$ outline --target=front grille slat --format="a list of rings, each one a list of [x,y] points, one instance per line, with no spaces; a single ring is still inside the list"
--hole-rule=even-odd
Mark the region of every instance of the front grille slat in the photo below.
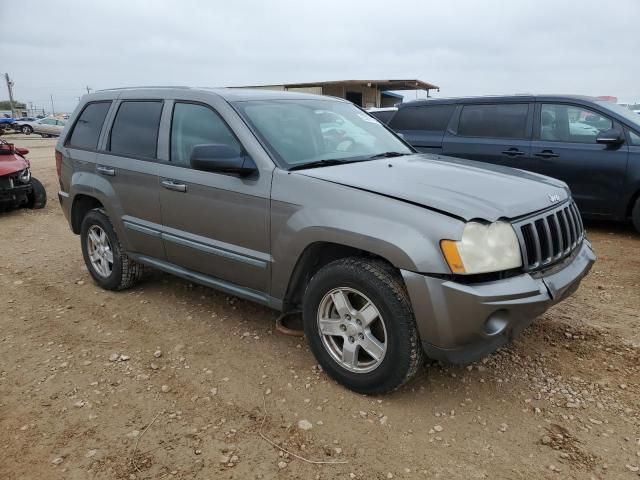
[[[575,203],[571,202],[549,213],[549,212],[516,223],[515,226],[519,234],[525,270],[530,271],[551,265],[559,261],[580,246],[584,237],[584,229],[579,212]]]
[[[545,257],[543,261],[544,264],[547,264],[551,262],[554,256],[553,243],[549,224],[548,217],[544,217],[543,219],[536,222],[536,224],[541,224],[544,233],[544,237],[546,241],[545,245],[546,249],[545,253]]]
[[[570,208],[566,208],[564,211],[566,216],[568,219],[570,227],[571,235],[571,249],[572,251],[575,247],[577,243],[578,239],[577,230],[573,216],[572,212],[571,212]]]

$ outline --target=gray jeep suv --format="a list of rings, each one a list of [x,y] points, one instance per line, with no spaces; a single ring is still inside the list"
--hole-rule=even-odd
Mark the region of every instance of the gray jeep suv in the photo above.
[[[56,147],[60,203],[73,231],[81,236],[81,247],[88,270],[97,284],[112,291],[130,287],[138,280],[145,265],[284,311],[302,310],[306,338],[320,365],[337,381],[358,392],[377,393],[395,389],[416,374],[424,355],[454,362],[470,362],[505,344],[549,307],[572,293],[595,261],[577,209],[564,182],[504,167],[418,153],[370,115],[348,102],[316,95],[236,89],[135,88],[102,91],[83,97]]]

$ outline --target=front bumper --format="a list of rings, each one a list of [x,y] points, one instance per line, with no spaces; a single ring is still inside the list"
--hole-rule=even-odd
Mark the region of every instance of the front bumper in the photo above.
[[[0,205],[20,205],[28,202],[28,195],[32,192],[32,188],[31,184],[23,184],[21,185],[16,185],[10,188],[0,188]]]
[[[561,265],[539,275],[525,274],[502,280],[475,284],[464,284],[402,270],[402,274],[412,303],[424,351],[432,358],[453,363],[467,363],[477,360],[509,342],[552,305],[571,295],[578,287],[580,282],[589,271],[596,258],[588,241],[584,240],[581,248]]]

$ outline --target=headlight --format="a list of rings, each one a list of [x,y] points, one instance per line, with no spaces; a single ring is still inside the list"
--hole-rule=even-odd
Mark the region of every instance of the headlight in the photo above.
[[[20,182],[25,184],[30,182],[31,177],[31,173],[29,168],[22,170],[18,175],[18,179]]]
[[[488,225],[476,222],[470,222],[465,225],[461,240],[457,241],[449,240],[441,240],[441,248],[446,260],[453,273],[460,274],[474,274],[507,270],[522,266],[522,261],[520,247],[516,234],[511,224],[499,221]]]

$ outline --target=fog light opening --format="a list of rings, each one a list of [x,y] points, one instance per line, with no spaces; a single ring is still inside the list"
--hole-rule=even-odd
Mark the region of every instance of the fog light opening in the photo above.
[[[484,333],[488,336],[496,336],[502,334],[507,328],[509,324],[508,313],[504,310],[500,310],[491,314],[487,319],[484,326]]]

